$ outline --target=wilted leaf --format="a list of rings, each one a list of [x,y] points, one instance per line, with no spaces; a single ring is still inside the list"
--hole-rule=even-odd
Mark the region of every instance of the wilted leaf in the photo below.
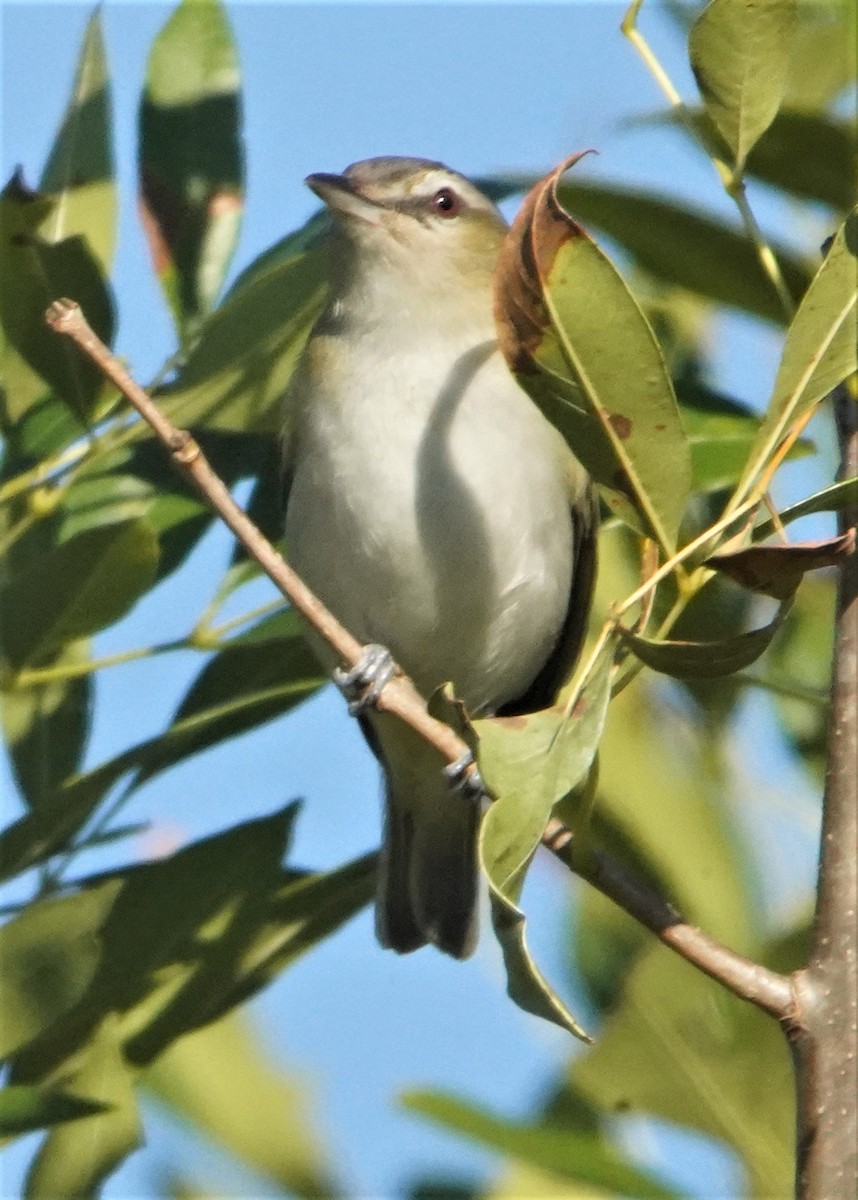
[[[781,625],[788,611],[789,601],[784,601],[771,622],[755,630],[717,641],[698,642],[649,639],[621,629],[621,638],[641,661],[658,672],[682,679],[691,678],[715,678],[732,674],[749,666],[767,649]]]
[[[27,804],[35,808],[52,797],[63,780],[78,769],[89,732],[92,694],[92,678],[86,675],[49,683],[7,688],[0,693],[0,709],[4,733],[17,783]],[[71,643],[50,665],[60,668],[89,659],[89,642]]]
[[[147,1070],[143,1078],[144,1086],[180,1117],[255,1170],[278,1184],[290,1195],[334,1198],[340,1192],[334,1183],[333,1164],[327,1163],[310,1118],[311,1100],[305,1080],[275,1068],[248,1023],[234,1013],[177,1041]]]
[[[747,494],[793,423],[805,415],[838,384],[858,369],[858,345],[855,334],[858,293],[858,210],[857,206],[839,230],[788,331],[772,395],[766,415],[734,498],[736,503]]]
[[[528,1125],[498,1117],[477,1106],[441,1092],[411,1091],[401,1097],[405,1108],[479,1144],[568,1181],[588,1184],[613,1195],[625,1196],[639,1200],[672,1200],[678,1194],[662,1185],[624,1160],[598,1131],[580,1131],[541,1125]]]
[[[84,238],[79,234],[57,242],[47,241],[39,230],[54,209],[55,202],[28,189],[17,173],[0,195],[0,274],[4,280],[0,296],[0,319],[7,341],[20,358],[5,362],[8,413],[17,420],[28,407],[15,399],[19,387],[32,405],[43,394],[33,390],[33,379],[17,371],[16,363],[40,378],[46,391],[50,387],[84,424],[89,419],[104,385],[102,372],[66,338],[56,336],[44,323],[44,311],[59,296],[71,296],[80,304],[97,335],[109,345],[112,339],[114,319],[111,301],[99,266]]]
[[[72,896],[39,900],[31,903],[0,929],[0,958],[3,970],[0,974],[0,1009],[3,1015],[0,1045],[0,1058],[7,1058],[48,1029],[82,998],[95,975],[100,961],[99,929],[118,891],[117,883],[107,883]]]
[[[823,540],[762,546],[754,546],[710,556],[704,564],[724,573],[749,590],[785,600],[792,597],[806,572],[839,565],[843,559],[855,551],[856,531],[852,529],[843,535]]]
[[[182,0],[154,42],[149,60],[139,119],[140,135],[139,158],[141,202],[154,263],[183,340],[192,332],[217,298],[235,246],[243,203],[243,152],[240,134],[240,102],[238,60],[226,12],[218,0]]]
[[[736,168],[741,171],[750,150],[775,117],[785,92],[791,44],[796,22],[796,0],[710,0],[692,27],[689,37],[690,62],[708,113],[730,148]]]
[[[731,995],[665,947],[655,946],[632,968],[621,1003],[607,1022],[596,1046],[574,1063],[571,1077],[586,1097],[601,1110],[650,1114],[722,1139],[738,1151],[748,1169],[756,1199],[790,1195],[793,1187],[794,1087],[787,1046],[776,1023],[766,1014]]]
[[[518,380],[561,431],[596,481],[611,509],[627,522],[651,536],[670,553],[690,486],[690,455],[672,389],[656,340],[638,305],[610,262],[560,205],[556,190],[561,175],[575,160],[568,161],[535,186],[527,196],[503,246],[495,275],[495,309],[501,348]],[[671,472],[663,471],[662,462],[672,463]]]
[[[84,236],[103,270],[109,271],[114,245],[116,217],[116,195],[112,146],[112,108],[101,26],[100,10],[95,10],[88,23],[77,66],[76,75],[68,105],[40,181],[40,190],[51,195],[56,202],[41,231],[46,241],[54,243],[79,234]]]
[[[60,1091],[50,1091],[28,1085],[10,1085],[0,1089],[0,1137],[14,1136],[63,1122],[73,1120],[102,1110],[104,1105]]]
[[[40,660],[69,641],[95,633],[123,616],[151,583],[157,562],[158,547],[154,531],[143,519],[90,529],[69,540],[9,579],[0,590],[3,647],[8,660],[17,668]]]
[[[164,410],[178,423],[202,428],[256,433],[279,431],[281,421],[280,400],[324,299],[326,287],[326,271],[323,257],[318,250],[293,257],[271,268],[234,293],[210,316],[175,385],[160,398]]]
[[[130,1072],[121,1055],[117,1018],[111,1014],[105,1018],[84,1049],[61,1074],[58,1081],[63,1089],[104,1109],[74,1122],[53,1127],[33,1160],[26,1182],[25,1200],[40,1200],[44,1197],[88,1197],[96,1195],[102,1182],[143,1139]]]
[[[760,267],[755,247],[744,233],[700,211],[680,205],[668,198],[637,189],[599,183],[563,183],[558,190],[562,204],[579,219],[595,224],[629,251],[641,266],[656,277],[713,300],[780,324],[784,322],[784,310],[769,280]],[[784,247],[772,246],[789,292],[797,302],[810,284],[811,274],[803,262]]]

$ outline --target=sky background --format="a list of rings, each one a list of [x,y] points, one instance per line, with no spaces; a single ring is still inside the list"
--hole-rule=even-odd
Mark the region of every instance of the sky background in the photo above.
[[[660,93],[618,28],[624,6],[596,1],[548,4],[229,4],[244,77],[247,207],[230,278],[311,213],[316,203],[301,181],[311,171],[339,171],[351,161],[383,153],[437,158],[469,175],[505,170],[541,171],[579,148],[599,148],[577,169],[583,177],[620,179],[688,199],[733,221],[733,211],[706,159],[675,133],[619,124],[662,108]],[[430,950],[402,959],[377,949],[368,912],[285,973],[253,1006],[273,1058],[311,1080],[320,1128],[355,1197],[392,1198],[419,1172],[479,1173],[492,1159],[396,1109],[396,1093],[406,1086],[443,1086],[509,1115],[523,1117],[571,1050],[567,1035],[518,1011],[505,997],[499,953],[486,935],[474,960],[459,965]],[[329,688],[291,716],[239,741],[191,759],[139,791],[123,818],[152,820],[154,832],[133,850],[176,844],[279,807],[293,796],[307,797],[292,859],[313,867],[333,866],[377,845],[379,813],[377,769],[339,697]],[[120,317],[116,348],[142,382],[153,376],[174,348],[174,332],[135,216],[135,113],[148,51],[171,5],[106,3],[102,11],[114,97],[120,206],[119,242],[113,279]],[[36,184],[67,99],[90,5],[5,2],[2,6],[2,170],[4,181],[20,163],[29,184]],[[190,652],[103,672],[99,680],[89,764],[162,729],[203,659]],[[124,621],[95,640],[97,655],[180,636],[209,598],[230,552],[228,536],[217,529],[183,568]],[[224,1195],[265,1196],[266,1186],[211,1158],[153,1109],[146,1114],[150,1145],[127,1162],[106,1188],[107,1200],[152,1197],[160,1169],[177,1158]],[[695,1198],[736,1195],[734,1164],[695,1137],[655,1138],[652,1123],[637,1121],[623,1127],[633,1152]],[[778,332],[750,319],[726,315],[713,325],[711,350],[722,388],[759,407],[766,399],[780,348]],[[527,894],[533,950],[561,987],[567,986],[557,952],[557,924],[567,921],[564,874],[548,861],[532,871]],[[655,3],[645,5],[643,27],[682,93],[695,96],[680,34]],[[6,1155],[0,1180],[3,1198],[15,1196],[34,1140],[26,1139]],[[762,193],[754,198],[763,220],[783,228],[781,204]],[[18,815],[7,768],[0,767],[5,820]],[[812,832],[811,800],[789,779],[803,823]],[[817,485],[799,467],[788,486],[799,496]],[[264,583],[251,595],[242,594],[242,611],[272,594]],[[809,881],[812,851],[789,865]],[[771,784],[787,779],[784,763],[773,760]]]

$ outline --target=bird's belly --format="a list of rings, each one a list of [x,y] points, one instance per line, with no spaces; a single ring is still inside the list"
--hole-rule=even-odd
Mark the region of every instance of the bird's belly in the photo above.
[[[559,635],[569,598],[572,563],[571,516],[557,437],[524,396],[515,395],[514,414],[491,413],[459,405],[450,420],[414,424],[401,420],[395,432],[371,421],[322,439],[325,444],[302,456],[293,479],[287,514],[287,552],[295,568],[356,638],[384,644],[425,695],[449,680],[472,711],[493,709],[523,693],[542,667]]]

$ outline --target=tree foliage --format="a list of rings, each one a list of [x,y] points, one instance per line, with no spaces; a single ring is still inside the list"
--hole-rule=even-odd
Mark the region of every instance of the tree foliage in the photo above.
[[[794,518],[855,505],[855,480],[827,487],[770,521],[760,503],[781,460],[816,453],[803,426],[831,390],[855,373],[856,268],[855,133],[834,106],[847,80],[789,69],[792,40],[821,63],[848,37],[849,7],[711,0],[690,28],[689,53],[701,100],[667,116],[714,159],[745,224],[721,222],[663,195],[567,174],[488,181],[497,194],[527,193],[497,275],[500,341],[522,384],[569,439],[597,482],[607,515],[592,640],[557,707],[510,723],[482,720],[467,729],[496,800],[486,817],[480,846],[515,1001],[597,1042],[559,1067],[543,1106],[519,1123],[448,1094],[416,1092],[405,1098],[410,1110],[496,1153],[505,1170],[479,1194],[671,1196],[670,1188],[634,1165],[612,1133],[611,1113],[632,1109],[708,1134],[737,1152],[752,1198],[791,1193],[794,1112],[787,1050],[775,1023],[672,955],[596,891],[581,893],[567,958],[587,1012],[573,1016],[528,953],[520,890],[549,814],[557,808],[579,836],[606,847],[710,933],[754,959],[784,971],[800,965],[807,913],[773,928],[756,902],[764,860],[736,813],[727,733],[750,688],[764,697],[797,764],[818,787],[831,651],[832,576],[804,572],[836,563],[848,545],[761,545]],[[294,804],[184,847],[161,862],[133,862],[97,876],[78,871],[82,851],[128,835],[116,818],[143,782],[206,749],[285,715],[325,683],[288,608],[217,625],[219,611],[256,576],[238,549],[209,606],[165,652],[198,651],[202,665],[166,729],[84,770],[93,718],[93,641],[188,559],[214,520],[94,367],[44,325],[43,312],[57,296],[72,295],[108,345],[118,319],[109,281],[117,215],[109,73],[97,12],[89,23],[72,92],[37,189],[17,173],[0,195],[3,368],[0,492],[2,720],[22,811],[0,834],[1,873],[30,892],[0,929],[3,1053],[9,1071],[0,1095],[0,1126],[8,1137],[45,1130],[28,1179],[28,1195],[92,1195],[141,1138],[138,1096],[147,1090],[290,1195],[334,1195],[346,1186],[308,1120],[302,1087],[264,1061],[239,1006],[371,900],[374,856],[316,872],[289,865]],[[280,539],[276,435],[279,399],[324,296],[323,218],[317,217],[250,263],[223,294],[244,200],[240,71],[227,17],[218,0],[182,0],[153,44],[139,114],[140,215],[177,334],[153,393],[174,422],[190,429],[228,485],[250,481],[250,514],[272,541]],[[713,385],[705,337],[714,313],[726,306],[780,328],[782,354],[764,414]],[[761,181],[812,212],[810,227],[834,238],[823,259],[811,235],[802,253],[765,244],[748,214],[744,182]],[[629,600],[658,563],[668,563],[657,586]],[[441,1194],[431,1179],[416,1194]]]

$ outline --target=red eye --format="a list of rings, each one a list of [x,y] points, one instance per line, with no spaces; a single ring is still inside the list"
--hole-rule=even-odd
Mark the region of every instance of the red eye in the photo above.
[[[446,218],[456,217],[462,208],[462,201],[456,192],[448,187],[444,187],[435,193],[431,201],[432,209],[440,216]]]

